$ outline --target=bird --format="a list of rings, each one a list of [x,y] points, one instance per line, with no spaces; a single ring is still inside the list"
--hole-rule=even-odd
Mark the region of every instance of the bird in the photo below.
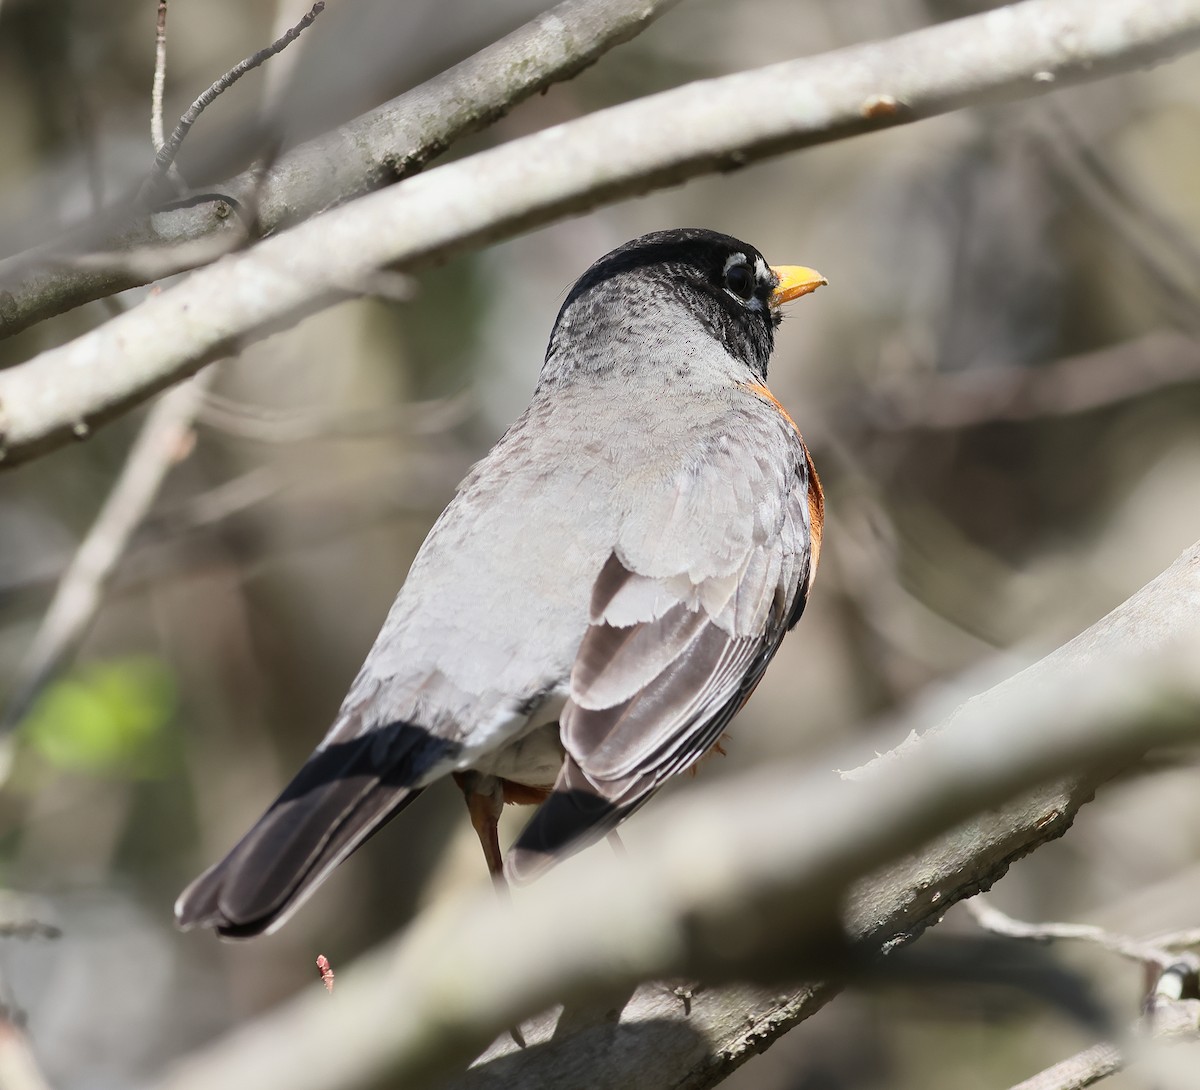
[[[596,260],[569,290],[557,316],[530,405],[465,479],[430,531],[328,733],[284,790],[228,854],[189,885],[174,905],[177,924],[242,939],[276,930],[343,860],[437,780],[452,777],[463,793],[489,872],[497,882],[527,883],[570,854],[610,834],[672,777],[692,767],[717,743],[805,608],[818,564],[824,519],[823,490],[799,429],[766,384],[782,305],[827,283],[806,266],[771,266],[756,247],[711,229],[679,228],[643,235]],[[499,844],[497,822],[506,802],[538,805],[506,855]]]

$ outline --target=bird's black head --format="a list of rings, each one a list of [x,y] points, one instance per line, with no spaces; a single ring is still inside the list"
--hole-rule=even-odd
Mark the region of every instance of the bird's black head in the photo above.
[[[652,352],[669,347],[671,329],[678,329],[685,318],[702,327],[736,359],[764,378],[780,318],[778,303],[801,292],[781,296],[781,277],[756,248],[733,237],[705,229],[689,228],[649,233],[612,251],[593,264],[573,286],[557,318],[547,353],[547,363],[560,362],[566,344],[575,355],[592,356],[590,349],[601,341],[642,336]]]

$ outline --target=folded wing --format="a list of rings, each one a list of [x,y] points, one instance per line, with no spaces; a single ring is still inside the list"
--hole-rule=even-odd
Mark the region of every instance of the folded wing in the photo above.
[[[820,490],[798,436],[790,457],[756,456],[725,443],[720,456],[705,459],[700,470],[678,475],[647,521],[625,532],[594,584],[590,623],[573,667],[569,699],[559,722],[568,756],[551,796],[538,810],[510,854],[507,866],[513,880],[529,880],[559,857],[602,837],[642,804],[669,778],[692,765],[710,748],[753,691],[784,636],[802,612],[813,561],[813,518],[810,489]]]

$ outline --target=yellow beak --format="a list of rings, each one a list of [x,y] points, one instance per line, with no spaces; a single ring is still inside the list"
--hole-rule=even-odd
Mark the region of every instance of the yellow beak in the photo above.
[[[771,271],[778,277],[778,284],[769,301],[771,307],[777,307],[789,301],[812,292],[819,287],[828,284],[826,278],[810,267],[781,265],[771,267]]]

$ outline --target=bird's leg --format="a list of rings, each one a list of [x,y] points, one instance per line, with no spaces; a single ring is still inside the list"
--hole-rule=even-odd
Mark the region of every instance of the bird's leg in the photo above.
[[[494,778],[469,771],[453,773],[454,778],[463,792],[472,824],[480,841],[489,873],[498,890],[503,893],[508,892],[503,870],[503,858],[498,835],[498,822],[504,806],[502,783]]]
[[[494,888],[501,898],[506,898],[510,892],[503,871],[503,855],[499,844],[498,823],[504,804],[504,786],[499,779],[469,771],[453,773],[453,777],[463,792],[472,824],[480,841]],[[509,1033],[519,1048],[523,1049],[527,1047],[525,1038],[519,1024],[509,1027]]]
[[[617,830],[613,829],[607,835],[607,839],[614,853],[618,856],[623,858],[627,857],[628,852]]]

